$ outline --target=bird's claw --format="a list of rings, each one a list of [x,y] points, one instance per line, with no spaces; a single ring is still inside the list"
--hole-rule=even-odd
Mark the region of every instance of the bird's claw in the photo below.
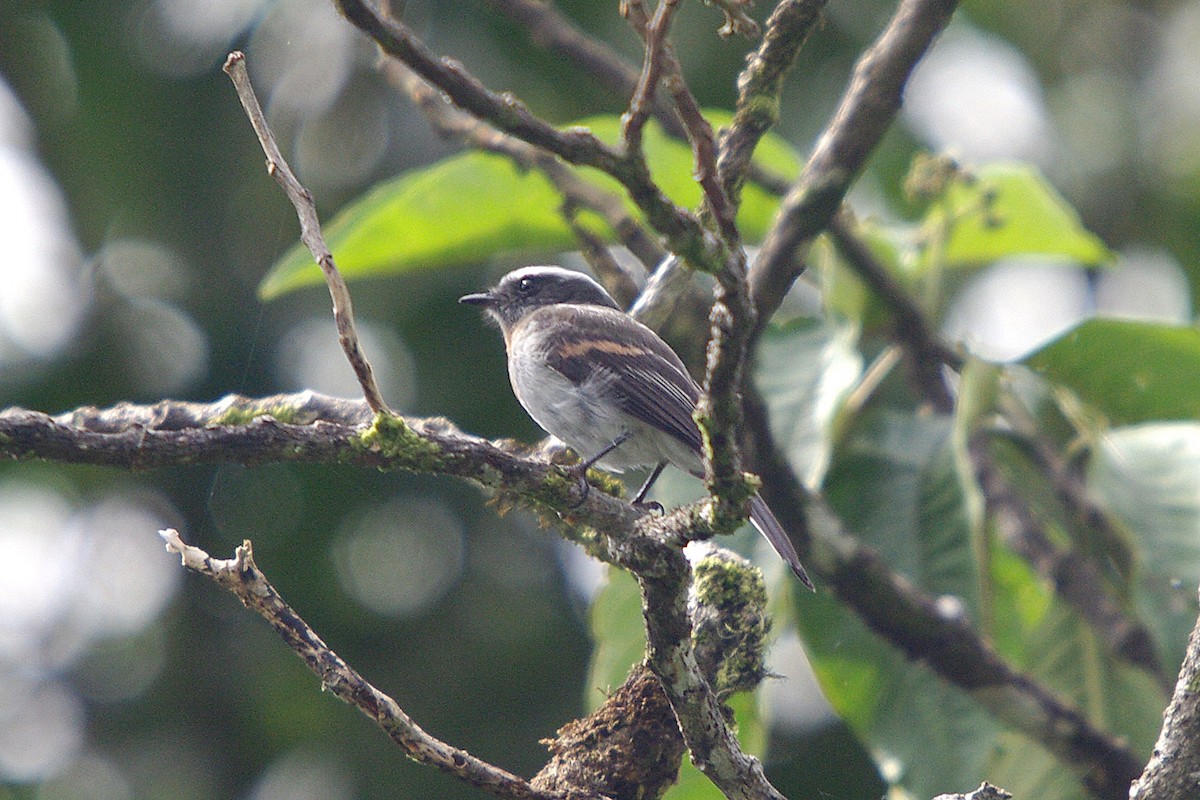
[[[579,465],[572,469],[573,475],[578,487],[578,499],[571,503],[571,508],[577,508],[583,504],[587,499],[590,493],[590,485],[587,480],[586,475],[587,469],[587,465]]]

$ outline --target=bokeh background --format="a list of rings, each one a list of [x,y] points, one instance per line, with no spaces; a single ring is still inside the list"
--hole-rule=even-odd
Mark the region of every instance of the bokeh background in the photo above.
[[[475,797],[479,794],[403,758],[369,722],[328,695],[265,626],[222,591],[182,571],[154,534],[168,524],[218,556],[253,537],[258,559],[284,595],[338,651],[436,735],[525,775],[545,761],[538,740],[583,710],[589,653],[588,608],[601,571],[521,512],[498,518],[476,489],[450,480],[301,466],[191,468],[139,473],[33,464],[0,464],[0,798],[276,798]],[[376,74],[374,50],[322,0],[4,1],[0,15],[0,403],[56,412],[83,405],[313,390],[356,395],[320,288],[261,304],[255,285],[297,236],[294,214],[264,170],[260,152],[220,66],[229,48],[242,48],[279,140],[326,217],[377,181],[452,152]],[[1097,275],[1035,263],[996,267],[965,286],[945,325],[992,356],[1014,356],[1098,307],[1190,322],[1200,262],[1200,2],[968,1],[912,82],[905,110],[853,194],[856,209],[892,220],[905,217],[899,184],[915,150],[951,150],[968,163],[1015,158],[1036,163],[1120,258],[1122,268]],[[512,264],[491,262],[352,286],[366,345],[390,402],[405,413],[445,415],[475,433],[535,440],[538,433],[508,392],[499,338],[454,299],[491,281]],[[411,2],[405,18],[432,45],[556,122],[622,109],[622,99],[531,44],[521,30],[480,2]],[[767,769],[787,795],[820,790],[828,798],[878,796],[873,769],[797,676],[768,693],[776,728]],[[834,0],[789,82],[779,132],[804,153],[829,117],[855,57],[883,26],[894,5],[874,0]],[[716,38],[717,12],[687,3],[674,30],[681,59],[703,105],[729,108],[747,43]],[[560,8],[634,59],[638,42],[610,3],[564,0]],[[780,663],[799,662],[799,642],[780,630]]]

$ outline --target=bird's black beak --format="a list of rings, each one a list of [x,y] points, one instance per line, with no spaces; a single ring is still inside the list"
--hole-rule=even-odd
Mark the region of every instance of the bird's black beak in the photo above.
[[[476,293],[465,295],[459,298],[458,302],[462,304],[476,305],[490,308],[494,306],[496,301],[491,292],[484,292],[482,293]]]

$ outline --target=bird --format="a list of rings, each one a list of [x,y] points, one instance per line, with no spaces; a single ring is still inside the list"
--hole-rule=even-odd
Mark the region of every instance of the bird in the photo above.
[[[508,272],[492,289],[459,297],[460,303],[481,307],[499,326],[505,342],[510,383],[520,404],[539,426],[577,452],[584,470],[594,465],[615,472],[651,466],[651,473],[632,501],[640,504],[667,464],[703,479],[702,435],[692,416],[702,391],[673,349],[655,332],[627,314],[598,282],[584,273],[555,266],[527,266]],[[807,588],[815,588],[786,532],[764,500],[756,493],[749,501],[749,519]]]

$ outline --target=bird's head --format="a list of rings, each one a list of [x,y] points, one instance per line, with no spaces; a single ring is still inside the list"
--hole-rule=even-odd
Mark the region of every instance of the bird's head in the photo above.
[[[531,266],[515,270],[505,275],[496,286],[485,292],[465,295],[459,299],[460,303],[481,306],[493,316],[505,331],[531,311],[546,306],[560,304],[595,305],[620,310],[619,306],[600,284],[585,274],[555,266]]]

